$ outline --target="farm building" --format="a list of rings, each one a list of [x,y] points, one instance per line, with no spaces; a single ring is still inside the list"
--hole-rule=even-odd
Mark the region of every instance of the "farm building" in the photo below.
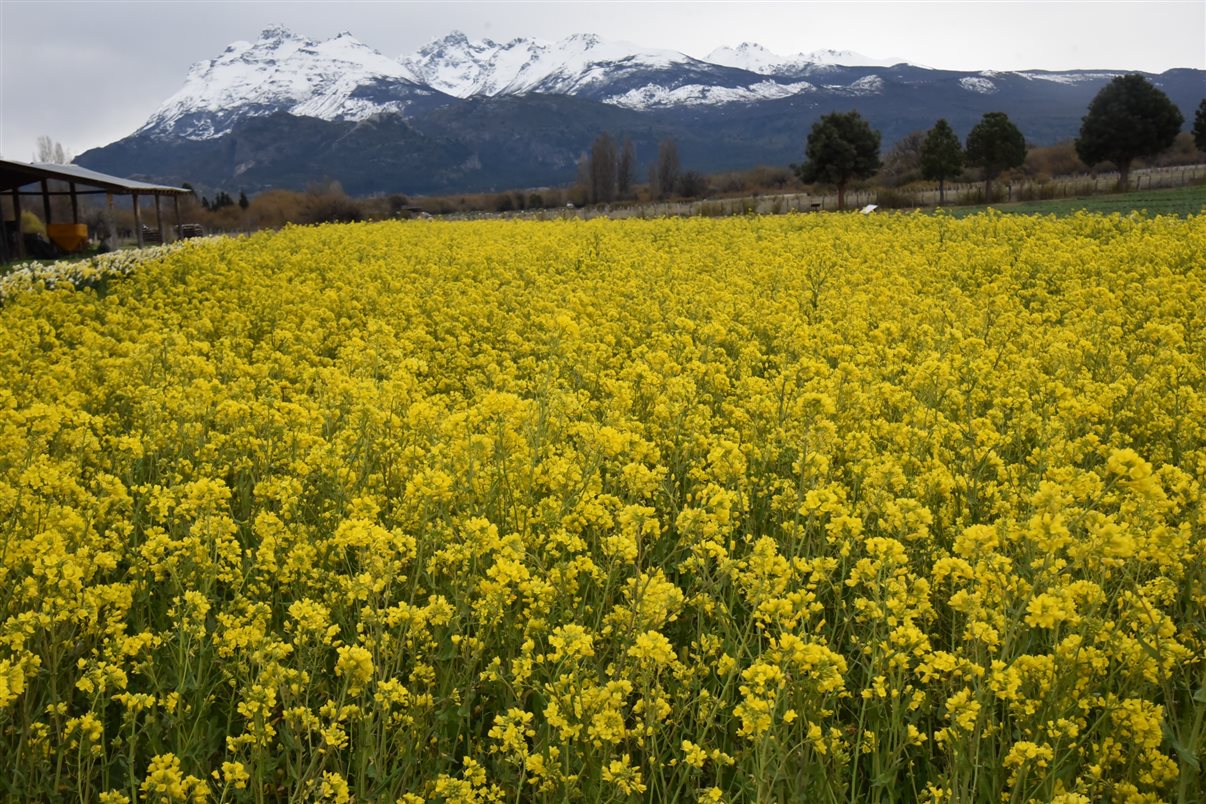
[[[179,197],[191,193],[188,189],[155,184],[109,175],[77,166],[0,160],[0,193],[8,193],[12,200],[13,220],[0,220],[0,261],[27,257],[27,239],[21,229],[22,199],[41,196],[41,206],[48,237],[62,251],[69,252],[78,249],[87,238],[87,227],[80,223],[79,196],[105,194],[111,213],[115,196],[131,196],[134,214],[136,235],[139,245],[143,245],[144,235],[141,212],[143,198],[153,196],[156,228],[162,239],[167,240],[173,229],[164,229],[161,199],[169,196],[172,200],[176,227],[180,226]],[[56,196],[68,196],[71,201],[71,221],[53,221],[51,199]]]

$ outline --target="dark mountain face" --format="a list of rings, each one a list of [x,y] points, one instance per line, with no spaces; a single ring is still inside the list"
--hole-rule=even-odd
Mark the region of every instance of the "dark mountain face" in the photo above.
[[[963,137],[987,111],[1006,112],[1032,144],[1043,145],[1075,137],[1090,100],[1117,72],[954,72],[900,64],[887,67],[857,67],[805,62],[764,74],[655,50],[625,55],[592,38],[569,38],[558,52],[519,39],[505,46],[448,39],[438,48],[418,54],[428,61],[393,62],[344,35],[318,44],[274,28],[255,43],[196,66],[186,85],[136,134],[80,155],[77,164],[114,174],[206,188],[301,189],[320,180],[337,179],[349,193],[453,193],[563,184],[575,179],[577,162],[601,132],[634,140],[641,178],[664,137],[677,140],[684,168],[708,172],[801,161],[809,127],[824,113],[857,109],[882,133],[884,151],[909,132],[927,129],[941,116]],[[462,97],[452,94],[456,86],[494,86],[492,53],[526,47],[547,65],[535,79],[505,75],[507,89]],[[1189,121],[1206,89],[1206,71],[1183,69],[1147,76],[1173,99]],[[284,64],[310,88],[298,93],[298,80],[280,80]],[[448,93],[414,79],[426,69]],[[348,64],[360,71],[354,88],[344,89]],[[451,68],[471,57],[473,72],[462,75]],[[597,51],[608,58],[592,62]]]

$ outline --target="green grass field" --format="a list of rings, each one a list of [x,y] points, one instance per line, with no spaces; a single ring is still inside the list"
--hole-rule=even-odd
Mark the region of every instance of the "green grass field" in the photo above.
[[[1005,213],[1069,215],[1082,210],[1106,214],[1117,212],[1125,214],[1138,211],[1151,215],[1169,214],[1183,217],[1193,214],[1200,214],[1206,207],[1206,185],[1195,185],[1185,187],[1140,191],[1122,194],[1108,194],[991,205],[993,208]],[[947,208],[948,212],[957,217],[964,217],[986,210],[986,205]]]

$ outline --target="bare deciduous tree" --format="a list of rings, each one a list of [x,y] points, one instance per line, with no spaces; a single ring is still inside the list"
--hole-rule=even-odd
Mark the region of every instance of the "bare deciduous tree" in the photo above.
[[[677,186],[681,169],[676,142],[672,139],[667,139],[660,142],[656,170],[656,193],[661,198],[666,198],[674,192]]]
[[[36,161],[41,163],[69,165],[73,158],[72,154],[63,147],[61,143],[46,135],[40,135],[37,140],[37,150]]]
[[[595,139],[591,149],[589,172],[591,201],[595,203],[609,203],[615,200],[617,187],[617,156],[615,142],[609,134],[605,132]]]
[[[620,155],[617,170],[617,188],[618,198],[628,198],[632,193],[635,182],[635,170],[636,166],[635,149],[633,142],[626,136]]]
[[[922,147],[926,137],[927,131],[913,131],[898,140],[883,158],[880,175],[888,185],[899,186],[915,180],[921,176]]]

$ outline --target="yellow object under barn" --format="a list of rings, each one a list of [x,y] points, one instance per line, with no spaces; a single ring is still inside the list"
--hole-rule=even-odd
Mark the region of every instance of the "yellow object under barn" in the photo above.
[[[52,223],[46,225],[47,238],[65,252],[72,253],[79,250],[88,241],[88,230],[86,224],[68,223]]]

